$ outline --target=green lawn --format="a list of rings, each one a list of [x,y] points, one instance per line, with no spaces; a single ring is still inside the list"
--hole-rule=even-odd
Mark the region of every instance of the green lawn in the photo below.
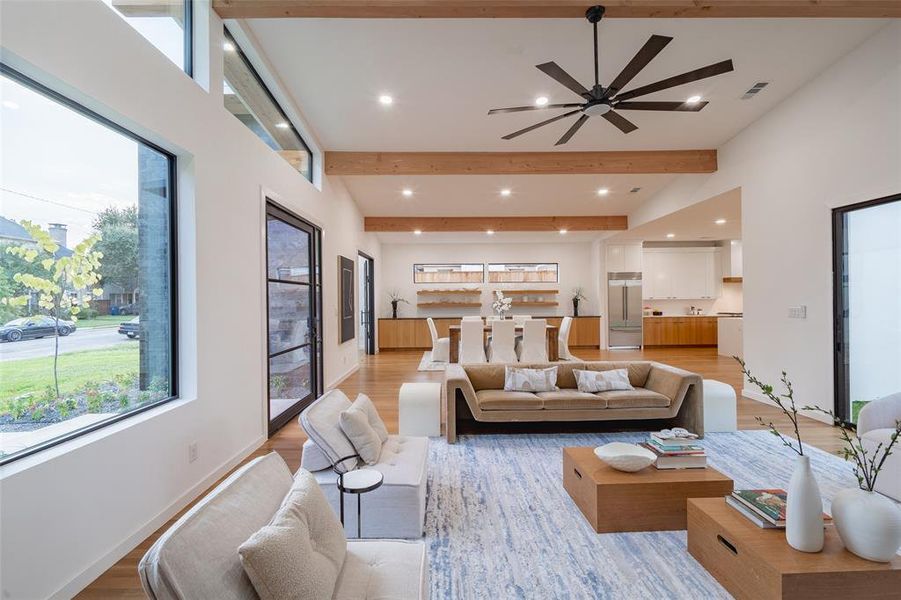
[[[118,326],[120,323],[128,321],[134,318],[134,316],[124,315],[98,315],[97,317],[90,319],[79,319],[76,323],[76,328],[83,329],[101,327],[107,327]]]
[[[59,358],[60,394],[71,393],[81,388],[89,381],[98,382],[112,380],[116,374],[139,371],[139,344],[123,344],[110,348],[60,354]],[[8,400],[30,392],[40,394],[49,386],[53,386],[53,356],[39,358],[0,362],[0,408]]]

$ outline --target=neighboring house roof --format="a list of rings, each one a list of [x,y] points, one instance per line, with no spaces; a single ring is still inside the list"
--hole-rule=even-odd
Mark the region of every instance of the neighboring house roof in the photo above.
[[[12,220],[0,216],[0,241],[29,242],[33,242],[33,239],[24,227]],[[55,254],[56,258],[71,256],[73,251],[65,247],[60,247]]]

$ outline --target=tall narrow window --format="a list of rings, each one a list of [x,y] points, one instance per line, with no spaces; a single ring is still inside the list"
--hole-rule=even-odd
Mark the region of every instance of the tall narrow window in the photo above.
[[[157,1],[133,0],[102,0],[108,5],[147,40],[187,74],[192,76],[193,68],[192,27],[193,7],[192,0],[161,0]]]
[[[835,350],[836,414],[846,422],[856,423],[860,409],[868,402],[882,397],[901,392],[901,265],[901,195],[834,210],[833,216],[834,238]]]
[[[224,35],[224,107],[306,178],[312,182],[312,153],[307,145],[268,89],[232,36],[225,30]]]
[[[3,132],[0,147],[4,165],[0,175],[0,380],[0,462],[6,462],[172,399],[175,395],[174,157],[148,142],[0,64]]]

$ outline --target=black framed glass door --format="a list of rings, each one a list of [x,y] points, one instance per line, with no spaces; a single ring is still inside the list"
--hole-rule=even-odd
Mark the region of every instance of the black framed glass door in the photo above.
[[[321,306],[320,231],[314,226],[271,202],[267,202],[266,210],[267,228],[267,340],[268,392],[267,405],[270,435],[296,416],[322,392]]]
[[[360,329],[359,334],[359,346],[361,354],[375,354],[374,307],[374,259],[363,252],[358,252],[359,292]]]
[[[901,391],[901,259],[901,194],[833,210],[834,330],[835,413],[845,423],[856,423],[860,409],[868,402]]]

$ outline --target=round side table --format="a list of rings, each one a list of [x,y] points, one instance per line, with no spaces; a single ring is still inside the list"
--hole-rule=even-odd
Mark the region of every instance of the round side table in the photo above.
[[[337,485],[340,496],[340,519],[343,527],[344,523],[344,494],[353,494],[357,495],[357,538],[361,538],[361,495],[374,490],[381,486],[383,482],[383,475],[380,471],[369,468],[361,468],[338,475]]]

